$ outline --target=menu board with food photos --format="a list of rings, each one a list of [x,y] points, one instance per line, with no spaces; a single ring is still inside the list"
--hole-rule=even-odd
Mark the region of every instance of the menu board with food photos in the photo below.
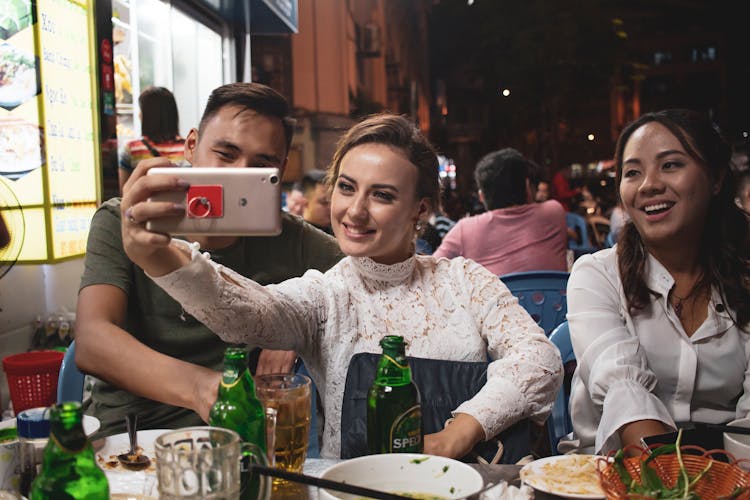
[[[21,262],[50,262],[84,253],[89,221],[97,205],[99,145],[93,55],[93,0],[4,0],[0,14],[0,207],[16,241],[0,253],[0,261],[17,260]]]

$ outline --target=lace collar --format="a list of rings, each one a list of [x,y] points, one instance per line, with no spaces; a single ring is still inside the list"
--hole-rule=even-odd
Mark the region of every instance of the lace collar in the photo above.
[[[412,273],[415,267],[416,257],[413,255],[406,260],[396,264],[390,265],[377,263],[368,257],[350,257],[355,268],[364,278],[376,281],[385,282],[396,282],[406,280]]]

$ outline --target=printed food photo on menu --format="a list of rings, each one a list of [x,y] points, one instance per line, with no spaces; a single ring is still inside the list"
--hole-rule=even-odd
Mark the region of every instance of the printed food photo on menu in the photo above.
[[[0,47],[0,107],[10,110],[20,105],[37,94],[40,87],[35,56],[20,49],[7,42],[1,42]]]
[[[43,130],[35,124],[13,117],[0,118],[0,174],[11,179],[17,179],[44,164]]]
[[[3,0],[2,5],[2,9],[0,9],[0,39],[6,40],[20,31],[33,24],[33,13],[30,0]]]

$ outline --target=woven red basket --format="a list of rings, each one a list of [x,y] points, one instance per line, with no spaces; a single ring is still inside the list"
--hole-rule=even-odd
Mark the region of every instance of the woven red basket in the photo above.
[[[713,462],[709,470],[691,489],[703,500],[711,500],[736,494],[733,499],[750,500],[750,474],[738,466],[731,455],[722,450],[707,450],[694,446],[684,446],[682,456],[684,466],[691,478],[704,470],[709,463]],[[647,498],[642,495],[628,493],[627,488],[612,464],[602,457],[597,468],[599,473],[602,487],[608,499],[624,499],[633,500]],[[648,464],[657,474],[665,486],[672,488],[676,484],[680,468],[676,453],[658,456]],[[631,477],[640,485],[640,469],[647,456],[644,449],[640,457],[625,458],[624,465]],[[711,457],[725,454],[731,461],[730,463],[722,462]],[[702,455],[686,454],[685,451],[699,451]]]
[[[17,414],[25,409],[43,406],[49,406],[55,403],[59,373],[64,353],[56,351],[33,351],[5,357],[2,362],[7,379],[14,411]]]

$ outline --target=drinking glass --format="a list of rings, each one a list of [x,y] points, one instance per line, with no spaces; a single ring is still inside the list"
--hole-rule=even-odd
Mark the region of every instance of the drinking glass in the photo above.
[[[275,436],[275,467],[297,473],[301,472],[307,450],[311,416],[311,379],[303,375],[290,373],[263,375],[256,377],[256,389],[258,397],[266,408],[274,408],[277,412]],[[278,484],[284,482],[275,479],[273,483]]]
[[[209,499],[220,500],[235,499],[240,497],[240,460],[242,456],[249,457],[254,464],[269,465],[265,455],[260,448],[251,443],[242,443],[237,433],[227,429],[205,426],[179,429],[168,432],[158,437],[155,442],[156,466],[159,495],[162,500],[189,499]],[[270,496],[270,482],[260,476],[257,500],[267,500]]]

